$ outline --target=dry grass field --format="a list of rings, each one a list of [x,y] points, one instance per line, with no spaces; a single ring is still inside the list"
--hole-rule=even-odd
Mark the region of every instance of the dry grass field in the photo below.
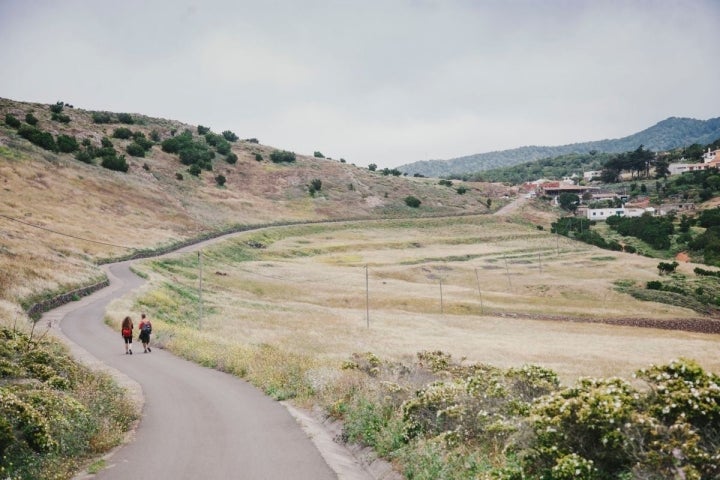
[[[284,351],[308,355],[324,363],[336,366],[355,352],[372,352],[383,358],[406,359],[421,350],[442,350],[458,358],[506,367],[532,363],[555,369],[566,384],[581,376],[631,376],[632,372],[653,363],[664,363],[679,357],[693,358],[710,371],[720,371],[719,336],[655,329],[544,320],[549,315],[598,320],[617,318],[696,318],[696,312],[659,303],[642,302],[614,290],[615,280],[644,282],[657,278],[656,260],[598,249],[549,234],[523,221],[494,216],[478,216],[448,219],[394,220],[273,228],[241,235],[202,249],[203,313],[202,333],[197,332],[199,318],[198,291],[200,271],[197,254],[173,255],[141,263],[138,269],[149,275],[150,282],[137,298],[120,301],[109,314],[119,319],[128,310],[148,309],[161,321],[157,338],[170,344],[179,337],[202,338],[197,347],[222,350],[234,345],[273,345]],[[521,318],[512,318],[513,313],[526,314]]]

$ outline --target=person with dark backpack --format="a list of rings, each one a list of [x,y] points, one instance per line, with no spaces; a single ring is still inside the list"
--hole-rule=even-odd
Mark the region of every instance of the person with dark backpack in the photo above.
[[[121,329],[121,334],[123,338],[125,346],[125,354],[132,354],[132,343],[133,327],[133,323],[130,317],[126,316],[122,322]]]
[[[150,335],[152,332],[152,325],[149,319],[147,318],[145,313],[141,313],[141,320],[139,326],[140,333],[139,334],[139,339],[142,343],[144,348],[144,354],[152,351],[149,345],[150,339]]]

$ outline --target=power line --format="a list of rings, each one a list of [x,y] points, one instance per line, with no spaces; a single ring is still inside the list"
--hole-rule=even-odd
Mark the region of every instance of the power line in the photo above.
[[[59,235],[83,241],[115,247],[130,250],[135,250],[135,248],[126,246],[113,244],[89,239],[68,234],[60,232],[44,227],[26,222],[6,215],[0,214],[0,217],[26,225],[35,228],[53,233]]]

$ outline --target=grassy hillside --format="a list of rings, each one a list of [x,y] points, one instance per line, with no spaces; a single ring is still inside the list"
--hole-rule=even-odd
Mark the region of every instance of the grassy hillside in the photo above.
[[[467,193],[460,195],[455,190],[425,179],[386,176],[337,161],[297,155],[296,162],[276,164],[268,160],[275,148],[243,139],[231,143],[231,152],[237,156],[237,163],[230,164],[218,153],[212,161],[212,171],[203,171],[198,177],[190,174],[177,155],[164,152],[159,143],[188,129],[196,142],[204,143],[197,126],[135,114],[108,114],[113,123],[95,123],[98,113],[64,106],[61,119],[51,111],[51,106],[0,99],[0,222],[4,233],[0,238],[0,298],[6,311],[16,302],[90,283],[100,278],[94,264],[100,259],[126,255],[137,249],[165,245],[236,225],[345,218],[432,215],[488,212],[487,199],[493,198],[493,207],[500,206],[504,188],[486,184],[466,184]],[[46,150],[21,137],[18,128],[8,125],[8,114],[18,120],[26,129],[28,114],[37,119],[36,128],[57,138],[64,134],[99,150],[103,138],[109,139],[118,156],[124,155],[130,169],[125,173],[102,168],[98,157],[88,164],[77,160],[74,154]],[[113,133],[121,127],[157,140],[144,157],[133,157],[125,152],[132,139],[113,138]],[[403,200],[411,194],[422,201],[420,208],[408,208]],[[312,196],[308,187],[315,178],[321,180],[321,189]],[[223,175],[227,181],[221,188],[215,180],[216,175]],[[130,116],[132,124],[118,122]]]

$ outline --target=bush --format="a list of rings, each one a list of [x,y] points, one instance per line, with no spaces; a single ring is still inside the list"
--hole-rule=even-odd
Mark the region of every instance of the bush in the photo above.
[[[91,153],[86,150],[81,150],[83,151],[78,151],[75,156],[77,160],[87,164],[91,164],[94,157]]]
[[[53,137],[49,132],[45,132],[28,125],[22,125],[18,130],[18,134],[32,143],[45,149],[51,151],[57,151],[57,146]]]
[[[34,126],[37,125],[38,121],[38,119],[31,113],[27,113],[25,117],[25,121],[30,125]]]
[[[117,115],[119,123],[129,124],[133,124],[135,123],[134,119],[131,114],[125,113],[120,113]]]
[[[79,150],[79,145],[75,138],[75,137],[62,134],[58,135],[56,140],[58,151],[65,153],[71,153]]]
[[[220,174],[215,177],[216,184],[221,187],[225,185],[226,181],[226,177],[224,175]]]
[[[201,170],[200,166],[196,164],[192,164],[188,169],[188,173],[189,173],[194,176],[199,176],[201,172]]]
[[[113,144],[111,140],[109,138],[105,137],[104,136],[101,140],[101,147],[104,148],[113,148]]]
[[[414,208],[418,208],[421,204],[422,202],[417,198],[413,196],[407,196],[404,200],[405,204],[409,207]]]
[[[263,161],[263,157],[262,154],[258,153],[255,153],[255,160],[259,162]]]
[[[68,123],[71,121],[70,117],[64,114],[56,113],[52,113],[51,116],[51,120],[63,123]]]
[[[227,155],[232,152],[231,151],[231,147],[230,143],[226,141],[221,141],[216,147],[216,151],[219,153],[223,155]]]
[[[60,114],[62,111],[64,106],[64,102],[59,101],[55,103],[57,104],[52,105],[49,107],[51,112],[56,114]]]
[[[465,194],[467,192],[467,188],[465,186],[461,186],[456,189],[456,192],[461,195]]]
[[[319,151],[315,151],[314,153],[314,157],[317,158],[325,158],[325,156]]]
[[[177,172],[175,175],[175,178],[180,181],[182,181],[184,177],[183,177],[182,173]]]
[[[135,142],[131,142],[126,148],[126,152],[130,155],[134,157],[144,157],[146,151],[142,146]]]
[[[129,168],[129,166],[124,155],[118,156],[114,153],[110,155],[106,155],[102,157],[101,166],[114,171],[127,172]]]
[[[113,132],[112,136],[113,138],[124,139],[128,139],[132,137],[133,133],[129,128],[123,127],[119,127],[121,128],[116,128]]]
[[[150,139],[154,142],[159,142],[160,140],[160,135],[158,131],[154,129],[150,132]]]
[[[451,187],[453,184],[452,180],[442,179],[438,182],[439,185]]]
[[[94,123],[99,124],[107,124],[112,123],[113,119],[112,115],[108,112],[93,112],[92,115],[92,119]]]
[[[314,196],[316,192],[320,191],[322,187],[322,181],[319,179],[313,179],[310,183],[310,185],[308,189],[310,194],[310,195]]]
[[[202,126],[203,125],[198,125],[197,129],[197,133],[200,135],[204,135],[203,136],[210,132],[212,130],[208,127]]]
[[[372,163],[368,165],[368,170],[371,171],[376,171],[377,169],[377,165],[374,163]]]
[[[12,115],[8,113],[8,114],[5,115],[5,123],[12,128],[18,129],[21,125],[21,122],[17,118]]]
[[[222,132],[222,135],[225,139],[226,140],[230,142],[234,142],[238,140],[239,139],[237,135],[231,131],[230,130],[226,130]]]
[[[250,138],[243,140],[249,143],[259,144],[259,140],[256,138]]]
[[[234,164],[236,163],[238,159],[237,155],[231,152],[227,155],[225,160],[230,164]]]
[[[296,161],[296,156],[294,152],[287,151],[283,150],[275,150],[270,154],[270,158],[272,162],[277,163],[290,163]]]

